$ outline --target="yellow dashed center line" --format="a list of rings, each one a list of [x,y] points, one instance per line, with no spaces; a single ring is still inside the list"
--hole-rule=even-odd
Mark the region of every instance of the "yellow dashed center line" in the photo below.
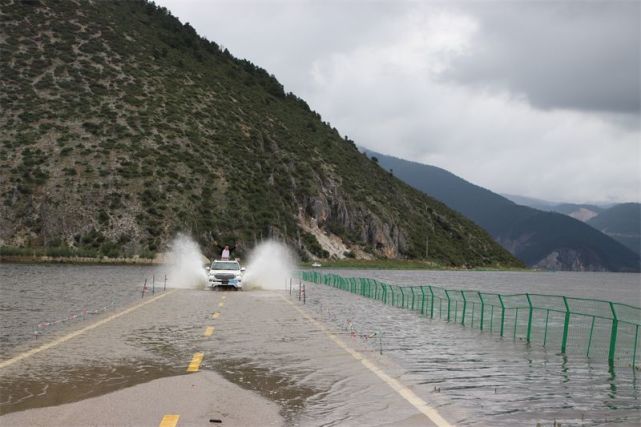
[[[220,302],[218,305],[219,307],[223,307],[224,306],[224,302]]]
[[[159,425],[159,427],[175,427],[177,424],[180,417],[180,415],[165,415],[162,419]]]
[[[222,296],[222,300],[225,300],[226,298],[226,296]]]
[[[197,372],[202,361],[204,355],[202,352],[198,352],[196,353],[195,353],[192,359],[187,368],[187,372]]]
[[[214,332],[215,328],[212,326],[207,326],[204,333],[204,336],[211,336]]]
[[[214,312],[212,315],[212,319],[216,319],[219,318],[221,313],[219,312]]]

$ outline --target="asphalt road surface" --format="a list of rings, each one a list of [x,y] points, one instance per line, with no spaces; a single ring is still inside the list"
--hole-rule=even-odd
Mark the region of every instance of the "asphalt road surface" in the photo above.
[[[432,405],[413,393],[411,385],[403,382],[403,371],[389,359],[340,331],[335,331],[318,321],[296,296],[274,291],[218,292],[195,290],[177,290],[144,299],[141,303],[119,311],[105,314],[102,318],[38,343],[41,347],[27,349],[0,363],[0,426],[240,426],[303,425],[413,426],[450,425]]]

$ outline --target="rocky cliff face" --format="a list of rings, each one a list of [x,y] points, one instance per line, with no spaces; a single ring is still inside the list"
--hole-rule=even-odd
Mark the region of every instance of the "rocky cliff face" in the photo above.
[[[144,1],[98,1],[90,3],[3,0],[0,74],[2,110],[0,116],[0,244],[5,252],[28,246],[50,251],[117,256],[145,255],[164,250],[169,240],[179,231],[193,235],[210,256],[229,243],[241,254],[261,239],[271,237],[287,241],[307,258],[334,256],[413,258],[424,257],[426,237],[430,239],[430,258],[451,265],[521,265],[473,223],[434,200],[400,182],[360,152],[296,96],[288,92],[264,70],[199,37],[188,24],[183,25],[166,10]]]

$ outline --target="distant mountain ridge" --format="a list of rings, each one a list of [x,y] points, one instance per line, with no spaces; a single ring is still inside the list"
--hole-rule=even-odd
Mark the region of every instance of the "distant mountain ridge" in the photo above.
[[[587,221],[586,223],[625,245],[637,254],[641,254],[641,203],[623,203],[601,211],[600,213]]]
[[[504,247],[528,265],[534,267],[559,270],[594,271],[640,271],[640,257],[625,246],[586,224],[561,213],[541,211],[530,207],[518,205],[504,197],[465,180],[443,169],[397,158],[366,150],[367,154],[376,158],[381,167],[392,172],[396,176],[416,188],[437,199],[471,219],[484,228]]]
[[[564,203],[558,203],[532,198],[514,195],[502,195],[517,204],[523,205],[546,211],[558,212],[572,217],[588,224],[607,235],[618,241],[636,253],[641,255],[641,203],[621,203],[617,204],[607,203],[598,204]]]

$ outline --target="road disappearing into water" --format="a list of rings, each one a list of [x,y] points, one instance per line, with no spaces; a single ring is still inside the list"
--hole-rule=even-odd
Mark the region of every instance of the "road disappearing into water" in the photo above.
[[[454,410],[413,392],[413,384],[404,382],[404,371],[391,360],[347,334],[333,330],[314,318],[298,298],[282,291],[216,292],[193,290],[176,290],[145,299],[127,308],[51,338],[47,343],[13,356],[0,364],[1,392],[0,425],[23,426],[151,425],[168,426],[206,425],[342,425],[447,426]]]

